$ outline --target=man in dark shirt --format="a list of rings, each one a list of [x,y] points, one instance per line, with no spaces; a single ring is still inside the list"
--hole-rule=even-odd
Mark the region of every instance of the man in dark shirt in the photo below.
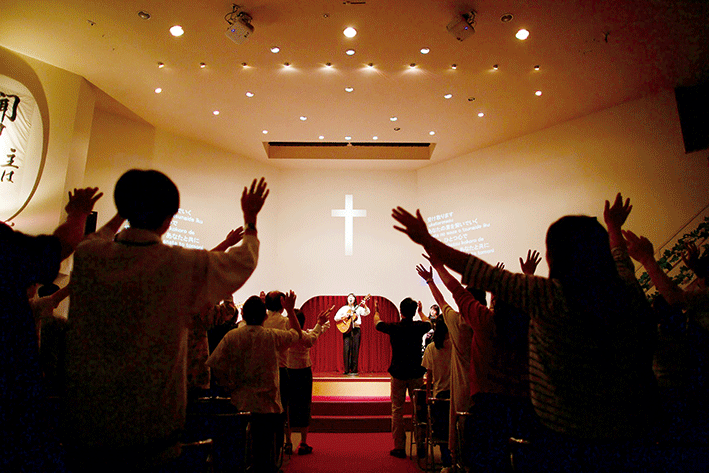
[[[417,302],[410,298],[405,298],[400,305],[401,321],[392,323],[384,322],[379,318],[378,307],[375,299],[375,313],[374,318],[375,328],[379,331],[389,335],[392,349],[392,357],[390,366],[388,370],[391,376],[392,432],[395,448],[389,452],[393,457],[406,458],[405,446],[406,440],[403,413],[407,390],[411,399],[413,399],[413,390],[422,388],[424,384],[423,379],[426,369],[422,367],[421,339],[432,327],[426,316],[422,315],[422,321],[412,321],[418,306]],[[417,435],[417,452],[420,459],[426,456],[426,449],[422,442],[424,435]]]

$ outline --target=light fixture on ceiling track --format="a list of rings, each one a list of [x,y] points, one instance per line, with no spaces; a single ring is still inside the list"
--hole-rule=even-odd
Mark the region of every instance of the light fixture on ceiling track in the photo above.
[[[237,44],[243,44],[253,32],[255,28],[251,25],[252,17],[248,14],[241,10],[241,6],[234,4],[232,6],[232,11],[225,15],[225,19],[229,25],[228,29],[225,33],[228,38]]]

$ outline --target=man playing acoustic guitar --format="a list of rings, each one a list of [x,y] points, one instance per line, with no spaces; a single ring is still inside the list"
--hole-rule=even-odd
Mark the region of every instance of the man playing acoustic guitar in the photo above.
[[[366,316],[370,314],[370,310],[366,305],[366,301],[370,296],[365,297],[358,305],[355,295],[351,293],[347,297],[347,305],[342,306],[338,311],[334,318],[338,328],[343,334],[344,374],[358,375],[358,361],[361,336],[361,317]]]

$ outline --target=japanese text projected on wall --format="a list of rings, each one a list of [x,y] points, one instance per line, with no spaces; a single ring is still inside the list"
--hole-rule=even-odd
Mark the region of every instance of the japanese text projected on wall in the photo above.
[[[494,253],[494,249],[491,243],[485,235],[491,226],[489,223],[485,223],[479,218],[459,217],[452,212],[448,212],[427,217],[426,222],[430,233],[435,238],[449,246],[463,252],[478,256]]]
[[[177,246],[194,249],[204,249],[200,235],[204,223],[203,220],[196,216],[196,212],[188,209],[179,208],[178,212],[173,218],[169,229],[163,236],[163,242],[168,245]]]

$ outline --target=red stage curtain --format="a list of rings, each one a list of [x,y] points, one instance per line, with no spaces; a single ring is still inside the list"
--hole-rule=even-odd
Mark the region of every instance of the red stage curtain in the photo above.
[[[325,334],[320,337],[315,345],[311,350],[311,356],[313,373],[344,373],[343,348],[343,342],[341,333],[332,319],[339,308],[347,304],[347,296],[323,296],[314,297],[305,302],[301,308],[305,315],[305,328],[311,328],[315,325],[318,314],[332,305],[336,306],[330,315],[331,327]],[[362,317],[361,332],[361,339],[358,368],[360,373],[384,373],[388,370],[391,358],[391,349],[388,335],[378,332],[374,325],[374,299],[378,304],[379,313],[382,320],[388,322],[395,322],[399,320],[399,314],[396,306],[386,298],[379,296],[372,296],[367,303],[371,311],[370,315]],[[357,302],[361,301],[364,296],[358,295]]]

